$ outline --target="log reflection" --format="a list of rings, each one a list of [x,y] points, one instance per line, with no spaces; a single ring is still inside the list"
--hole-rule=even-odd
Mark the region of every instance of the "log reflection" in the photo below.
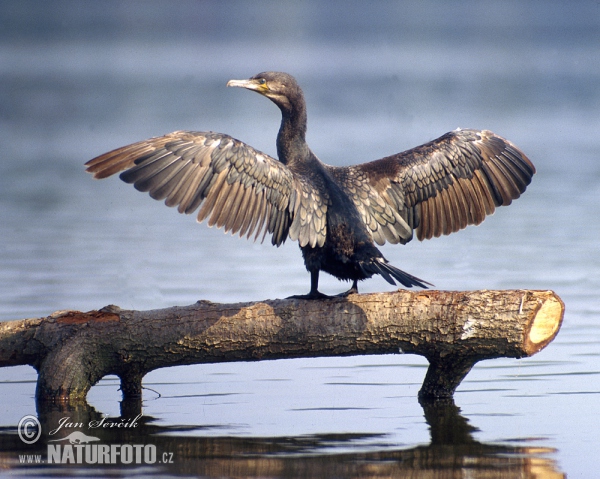
[[[156,424],[154,417],[141,416],[135,428],[82,430],[87,434],[100,438],[99,444],[155,444],[160,461],[163,452],[173,452],[173,463],[145,467],[146,475],[190,475],[208,477],[253,478],[328,478],[340,477],[373,478],[407,477],[414,478],[540,478],[551,479],[564,477],[551,457],[557,452],[551,448],[490,444],[484,444],[474,439],[472,434],[476,429],[460,414],[460,410],[451,399],[422,403],[425,418],[430,428],[431,444],[407,449],[395,448],[393,444],[386,444],[385,436],[358,434],[329,434],[294,437],[218,437],[204,435],[201,426],[163,426]],[[61,419],[68,416],[70,422],[86,424],[103,416],[90,405],[64,406],[39,404],[38,413],[43,433],[42,438],[35,446],[26,446],[20,441],[14,427],[0,435],[0,463],[7,469],[28,467],[18,464],[18,454],[45,454],[49,431],[55,428]],[[123,401],[121,408],[121,418],[107,418],[113,422],[130,419],[141,413],[141,401]],[[90,466],[65,466],[70,469],[79,468],[78,475],[93,474]],[[369,440],[372,445],[374,438],[380,446],[360,446]],[[335,453],[342,448],[358,451],[347,453]],[[49,469],[56,466],[37,466]],[[69,431],[54,436],[65,436]]]

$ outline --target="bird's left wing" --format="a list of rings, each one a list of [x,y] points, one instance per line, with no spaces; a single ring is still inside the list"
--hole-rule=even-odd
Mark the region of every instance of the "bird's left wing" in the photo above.
[[[207,218],[209,227],[214,225],[235,234],[259,237],[261,232],[272,234],[272,244],[281,245],[289,237],[294,240],[298,239],[301,244],[322,245],[325,237],[325,223],[311,219],[316,218],[305,199],[313,193],[311,187],[294,178],[292,172],[282,163],[242,142],[224,134],[209,132],[176,131],[167,135],[138,142],[112,151],[86,162],[87,171],[93,174],[95,178],[105,178],[122,171],[120,178],[140,191],[148,192],[152,198],[165,201],[166,206],[177,206],[178,212],[189,214],[200,208],[196,219],[200,222]]]
[[[448,133],[437,139],[407,151],[371,162],[349,167],[331,168],[331,172],[342,185],[353,200],[375,242],[405,243],[411,240],[415,229],[420,240],[446,235],[464,228],[470,224],[479,224],[500,205],[508,205],[523,193],[535,172],[533,164],[515,145],[487,130],[459,130]]]

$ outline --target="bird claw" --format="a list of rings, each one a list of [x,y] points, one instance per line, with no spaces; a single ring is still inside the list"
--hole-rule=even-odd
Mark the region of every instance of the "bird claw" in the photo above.
[[[310,300],[331,299],[335,297],[336,296],[329,296],[322,293],[317,290],[318,291],[312,291],[307,294],[303,295],[294,295],[287,298],[285,299],[295,299]]]
[[[316,291],[312,291],[307,294],[303,295],[294,295],[285,299],[295,299],[312,300],[329,299],[340,298],[344,298],[352,294],[358,294],[358,290],[356,287],[352,287],[346,291],[336,295],[330,296],[322,293],[317,290]]]
[[[358,294],[358,289],[355,287],[351,287],[350,289],[337,295],[334,296],[336,297],[343,298],[347,297],[352,294]]]

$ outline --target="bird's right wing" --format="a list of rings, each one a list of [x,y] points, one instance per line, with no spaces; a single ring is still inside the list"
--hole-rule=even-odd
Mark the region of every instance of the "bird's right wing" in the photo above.
[[[371,162],[349,167],[332,168],[331,172],[342,184],[354,202],[373,238],[378,243],[405,243],[411,240],[415,229],[420,240],[453,233],[471,224],[479,224],[499,206],[508,205],[525,191],[536,169],[523,152],[510,142],[487,130],[458,130],[448,133],[433,141],[404,152]]]
[[[288,238],[299,241],[300,245],[322,246],[325,240],[327,203],[311,185],[294,176],[284,164],[238,140],[224,134],[209,132],[177,131],[166,135],[138,142],[112,151],[86,162],[87,171],[99,179],[123,171],[120,178],[140,191],[148,192],[152,198],[165,201],[166,206],[176,207],[180,213],[190,214],[200,207],[197,217],[199,223],[208,217],[208,226],[216,226],[234,234],[259,237],[261,232],[272,234],[272,244],[279,246]]]

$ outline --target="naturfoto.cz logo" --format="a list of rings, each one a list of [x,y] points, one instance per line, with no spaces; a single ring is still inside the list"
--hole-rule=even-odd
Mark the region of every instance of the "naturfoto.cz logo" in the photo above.
[[[138,444],[133,445],[129,444],[89,444],[76,444],[54,445],[48,444],[47,459],[47,464],[153,464],[157,463],[157,459],[156,446],[151,444],[146,445]],[[172,462],[172,454],[167,454],[162,458],[167,462]]]
[[[24,455],[19,457],[20,463],[75,464],[106,464],[115,465],[169,463],[173,463],[173,453],[167,452],[162,454],[158,458],[156,445],[150,444],[101,444],[98,437],[86,434],[78,429],[63,437],[58,437],[48,440],[46,461],[39,455],[32,456]],[[22,442],[26,444],[33,444],[40,438],[42,430],[39,420],[34,416],[28,415],[21,419],[18,426],[18,434]],[[137,421],[142,417],[139,415],[131,420],[122,419],[118,422],[111,421],[105,416],[101,420],[91,421],[87,424],[87,429],[108,428],[134,428],[138,426]],[[72,422],[69,417],[59,419],[58,426],[47,434],[52,437],[60,431],[76,428],[84,428],[84,423]]]

